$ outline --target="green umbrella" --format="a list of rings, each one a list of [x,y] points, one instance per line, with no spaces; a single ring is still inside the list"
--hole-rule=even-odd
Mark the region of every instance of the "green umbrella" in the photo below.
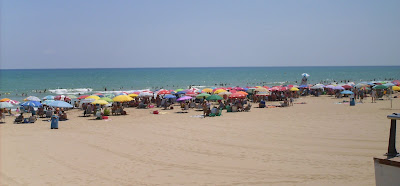
[[[176,89],[175,92],[183,91],[185,89]]]
[[[386,89],[389,88],[383,85],[377,85],[372,88],[374,89]]]
[[[211,101],[209,100],[213,101],[220,100],[224,99],[220,96],[216,94],[215,94],[213,95],[212,95],[206,98],[206,100]]]
[[[110,98],[112,98],[116,96],[113,94],[106,94],[103,96]],[[107,101],[107,100],[106,99],[106,101]]]
[[[107,97],[103,97],[98,100],[103,100],[109,102],[113,102],[113,100],[111,98]]]
[[[76,99],[77,97],[74,95],[68,95],[68,97],[72,99]]]
[[[202,93],[198,95],[197,94],[196,98],[206,98],[212,95],[208,94],[209,93]]]

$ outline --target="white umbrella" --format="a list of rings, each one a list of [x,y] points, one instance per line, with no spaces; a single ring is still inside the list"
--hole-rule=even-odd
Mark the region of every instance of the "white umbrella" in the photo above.
[[[306,73],[305,73],[300,74],[304,77],[309,77],[310,75]]]
[[[7,102],[0,102],[0,108],[10,108],[14,106],[10,103],[8,102]]]
[[[35,96],[30,96],[26,98],[25,99],[25,100],[30,101],[41,101],[40,98],[39,98]]]
[[[148,92],[142,92],[137,96],[142,97],[149,97],[153,96],[153,94]]]

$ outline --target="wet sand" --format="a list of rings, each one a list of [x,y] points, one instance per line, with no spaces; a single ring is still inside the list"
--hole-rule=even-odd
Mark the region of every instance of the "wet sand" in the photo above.
[[[50,122],[41,117],[35,124],[12,124],[14,117],[6,117],[6,123],[0,124],[0,154],[0,185],[7,185],[198,185],[375,185],[373,157],[386,153],[390,122],[385,116],[394,112],[400,112],[400,99],[393,99],[393,109],[390,109],[390,101],[386,100],[370,103],[370,98],[364,103],[352,107],[347,104],[334,104],[346,99],[335,99],[330,96],[299,98],[296,103],[307,102],[284,108],[258,108],[254,105],[250,112],[230,113],[223,112],[223,116],[202,118],[193,116],[202,115],[201,111],[190,110],[186,113],[177,113],[180,109],[162,111],[159,115],[150,114],[154,109],[143,109],[127,108],[127,116],[110,116],[110,120],[94,120],[94,117],[82,117],[83,111],[74,110],[68,111],[69,121],[59,121],[59,130],[50,130]]]

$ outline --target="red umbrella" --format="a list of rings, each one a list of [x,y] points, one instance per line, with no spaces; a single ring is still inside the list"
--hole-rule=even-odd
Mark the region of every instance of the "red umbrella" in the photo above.
[[[271,87],[265,86],[262,87],[268,89]]]
[[[171,94],[171,92],[167,90],[161,90],[158,92],[158,96],[159,95]]]
[[[84,99],[90,95],[83,95],[77,98],[78,99],[81,100],[79,99]]]
[[[197,95],[194,91],[190,91],[185,94],[187,96],[195,97]]]
[[[245,94],[239,93],[234,93],[230,95],[229,98],[244,98],[247,96]]]
[[[398,80],[393,80],[395,81],[391,82],[397,86],[399,86],[400,85],[400,81]]]
[[[349,85],[343,85],[342,87],[346,89],[351,89],[353,87]]]

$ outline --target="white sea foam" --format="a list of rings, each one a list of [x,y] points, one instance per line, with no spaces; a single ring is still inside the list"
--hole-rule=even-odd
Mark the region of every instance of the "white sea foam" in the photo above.
[[[75,89],[51,89],[48,91],[54,94],[71,94],[69,95],[84,94],[90,92],[91,92],[94,90],[90,88],[77,88]]]

